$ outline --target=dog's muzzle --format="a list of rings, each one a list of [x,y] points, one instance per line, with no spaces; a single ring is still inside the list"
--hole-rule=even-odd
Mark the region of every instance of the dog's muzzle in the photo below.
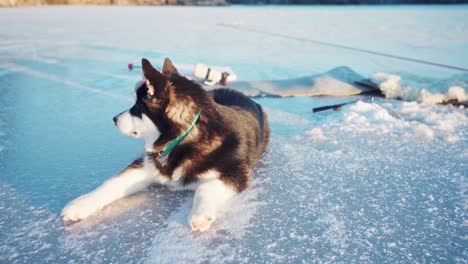
[[[114,124],[117,126],[117,123],[121,115],[127,111],[122,111],[122,112],[113,117]]]

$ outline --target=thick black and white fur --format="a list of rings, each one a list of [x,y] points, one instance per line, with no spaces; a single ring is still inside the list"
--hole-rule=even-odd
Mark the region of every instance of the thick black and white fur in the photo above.
[[[94,214],[114,201],[141,191],[154,184],[166,185],[174,189],[190,189],[195,190],[192,208],[188,218],[189,225],[193,231],[207,231],[217,218],[221,208],[234,196],[248,187],[251,180],[251,171],[265,151],[269,140],[269,129],[266,116],[260,105],[238,92],[228,89],[219,89],[207,92],[200,85],[181,76],[170,60],[166,59],[161,73],[152,66],[148,60],[142,58],[142,67],[146,82],[136,90],[136,101],[132,108],[114,117],[115,125],[124,134],[145,140],[145,155],[134,161],[120,173],[108,180],[95,190],[72,201],[62,211],[63,219],[67,222],[79,221]],[[160,155],[164,146],[185,132],[199,110],[201,114],[193,128],[181,142],[167,155]]]

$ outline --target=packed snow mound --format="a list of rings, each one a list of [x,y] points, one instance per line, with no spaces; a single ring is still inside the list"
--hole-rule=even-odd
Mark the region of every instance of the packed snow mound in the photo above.
[[[372,81],[377,84],[380,89],[383,93],[385,97],[390,99],[397,98],[404,98],[408,100],[414,100],[414,96],[411,92],[413,91],[407,87],[401,87],[401,76],[384,73],[375,73],[371,78]]]
[[[455,100],[459,102],[463,102],[468,100],[468,96],[466,92],[465,93],[465,89],[459,86],[453,86],[449,88],[447,95],[447,99],[450,100]]]
[[[464,129],[468,124],[468,116],[466,112],[455,107],[434,108],[429,105],[422,104],[415,102],[403,102],[396,108],[389,103],[382,100],[376,100],[372,101],[359,101],[349,107],[349,111],[343,114],[343,121],[346,125],[341,129],[353,133],[362,133],[393,134],[408,138],[414,137],[423,140],[430,141],[437,139],[450,143],[455,143],[464,138]],[[317,134],[317,132],[313,133],[315,129],[307,132],[306,135]]]
[[[408,84],[403,81],[401,76],[397,75],[379,72],[374,74],[370,79],[373,82],[378,86],[386,98],[393,99],[401,99],[407,101],[417,101],[425,104],[432,105],[453,101],[460,103],[465,103],[467,100],[467,95],[465,91],[466,87],[456,86],[450,86],[446,88],[442,87],[438,87],[437,91],[447,91],[446,93],[436,92],[431,92],[424,86],[432,86],[436,85],[443,86],[447,86],[449,82],[432,82],[432,83],[412,81],[413,85]]]

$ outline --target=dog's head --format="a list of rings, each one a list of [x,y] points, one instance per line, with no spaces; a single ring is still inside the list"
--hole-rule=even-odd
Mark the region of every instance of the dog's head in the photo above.
[[[146,143],[151,144],[157,140],[161,133],[168,129],[168,124],[165,112],[170,100],[169,90],[172,85],[170,77],[179,73],[170,60],[166,58],[163,68],[163,74],[154,68],[148,60],[143,58],[142,61],[142,68],[146,81],[138,85],[135,90],[135,94],[136,100],[134,105],[130,109],[119,114],[113,118],[115,124],[123,134],[144,139]]]

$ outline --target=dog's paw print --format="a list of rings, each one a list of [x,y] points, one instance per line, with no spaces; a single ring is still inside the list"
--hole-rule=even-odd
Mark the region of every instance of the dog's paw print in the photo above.
[[[195,231],[202,232],[207,231],[215,220],[215,216],[214,215],[204,214],[196,214],[191,216],[189,220],[189,224],[192,230]]]
[[[79,221],[88,217],[97,212],[100,208],[96,200],[92,199],[89,196],[85,195],[76,199],[70,203],[63,209],[61,214],[65,222],[72,222]]]

